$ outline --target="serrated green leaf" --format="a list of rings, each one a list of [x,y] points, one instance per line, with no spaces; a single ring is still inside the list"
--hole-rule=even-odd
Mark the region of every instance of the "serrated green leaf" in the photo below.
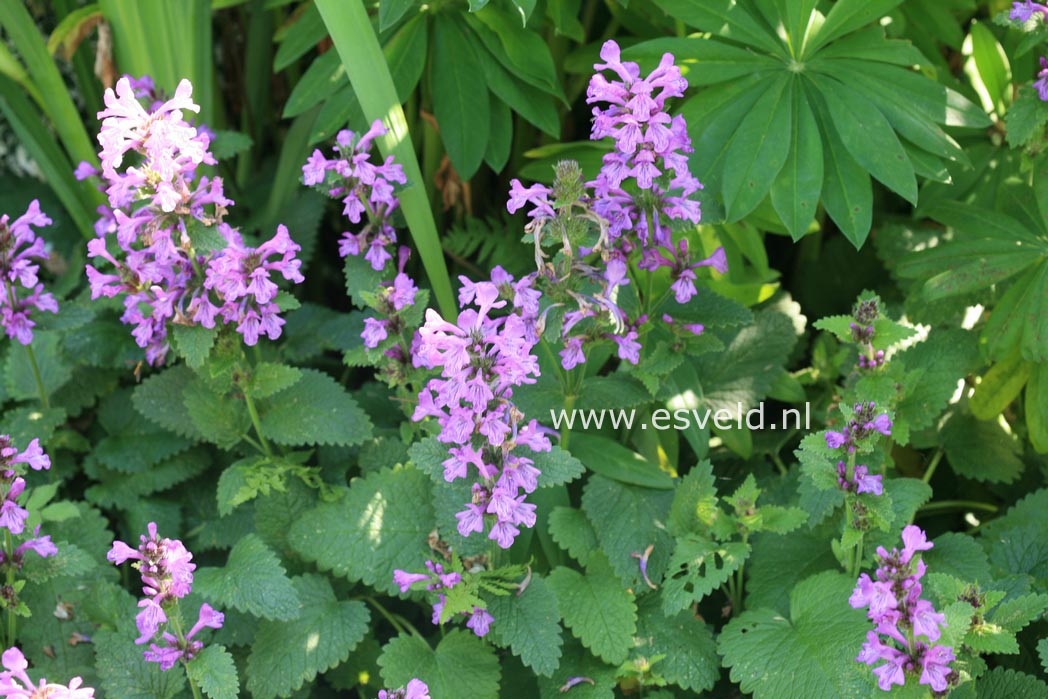
[[[202,437],[184,403],[184,391],[195,379],[193,372],[185,366],[177,365],[146,379],[136,387],[132,395],[132,402],[135,408],[148,419],[163,427],[180,435],[193,439],[198,439]]]
[[[990,560],[1002,573],[1015,574],[1028,574],[1038,579],[1037,584],[1043,589],[1048,589],[1044,581],[1048,581],[1048,542],[1043,535],[1043,530],[1033,523],[1001,531],[990,552]]]
[[[205,567],[196,571],[196,589],[207,599],[218,605],[229,607],[267,619],[287,621],[297,617],[301,604],[299,595],[274,552],[256,534],[249,534],[241,539],[232,549],[225,566],[221,568]]]
[[[72,377],[73,371],[72,366],[61,350],[58,333],[53,331],[36,331],[33,338],[32,347],[44,392],[50,397]],[[39,399],[39,390],[27,348],[19,343],[11,341],[6,354],[5,370],[7,393],[11,399]]]
[[[739,684],[743,692],[752,693],[755,699],[777,699],[792,695],[798,687],[803,687],[805,699],[834,699],[869,696],[869,669],[853,660],[864,640],[869,624],[862,612],[851,608],[847,601],[854,586],[854,579],[834,572],[825,572],[798,583],[790,595],[790,617],[786,618],[769,609],[747,610],[727,624],[719,638],[718,645],[726,666],[731,668],[731,679]]]
[[[1043,134],[1045,125],[1048,121],[1048,104],[1040,99],[1035,89],[1025,85],[1019,89],[1017,97],[1008,110],[1005,119],[1007,130],[1006,136],[1009,145],[1015,148],[1028,145],[1038,136]]]
[[[537,675],[549,677],[557,669],[561,656],[561,648],[563,643],[556,597],[544,578],[534,575],[523,593],[493,597],[488,603],[488,611],[496,620],[491,629],[492,638],[501,645],[510,647],[523,663],[534,670]]]
[[[432,554],[425,541],[435,522],[430,479],[417,468],[407,467],[380,471],[354,481],[345,497],[335,503],[324,504],[303,514],[292,526],[289,536],[290,545],[307,560],[315,561],[320,568],[393,594],[397,588],[392,582],[393,569],[420,570]]]
[[[649,595],[638,602],[638,624],[636,640],[630,656],[645,658],[650,661],[661,657],[653,665],[653,671],[667,681],[688,690],[699,693],[712,689],[719,676],[719,660],[711,629],[693,614],[684,611],[668,617],[664,614],[656,595]]]
[[[198,432],[207,440],[224,449],[230,449],[241,441],[242,437],[250,427],[250,421],[247,410],[243,401],[231,395],[215,390],[200,378],[186,385],[183,395],[183,404]]]
[[[789,610],[789,593],[797,583],[817,573],[837,569],[838,565],[828,543],[829,536],[823,528],[792,533],[788,536],[765,534],[754,538],[752,554],[747,564],[746,607],[750,609],[765,607],[787,614]]]
[[[239,681],[235,664],[232,656],[226,648],[220,645],[209,645],[186,665],[186,671],[190,679],[211,699],[236,699],[239,695]]]
[[[896,422],[903,422],[909,425],[911,433],[921,430],[934,423],[946,407],[960,380],[974,367],[978,360],[978,352],[973,334],[958,328],[933,328],[927,339],[897,355],[893,361],[900,361],[916,379],[896,407]]]
[[[1021,444],[994,420],[984,421],[965,414],[953,414],[941,431],[942,444],[951,468],[959,475],[985,482],[1000,483],[1013,482],[1022,473]]]
[[[548,583],[555,593],[564,623],[579,640],[599,657],[613,664],[620,664],[626,659],[636,628],[637,613],[633,595],[622,586],[603,553],[593,552],[589,557],[585,575],[568,568],[558,567],[549,574]]]
[[[548,521],[549,530],[552,538],[576,560],[582,565],[586,565],[589,559],[590,552],[597,548],[597,539],[596,532],[584,513],[576,509],[557,505],[551,512]]]
[[[667,615],[674,614],[701,600],[727,581],[730,576],[745,562],[750,552],[750,544],[741,542],[717,543],[694,536],[678,539],[670,559],[662,587],[663,609]]]
[[[368,417],[349,393],[337,382],[325,373],[315,370],[301,370],[301,378],[288,387],[259,402],[262,432],[276,443],[291,446],[321,444],[351,445],[360,443],[370,436],[372,427]]]
[[[101,628],[92,638],[96,650],[101,689],[109,696],[125,699],[172,699],[181,693],[186,685],[184,672],[163,672],[157,664],[143,661],[141,648],[134,644],[134,636],[131,632],[119,633]]]
[[[302,377],[302,371],[295,367],[269,362],[263,362],[254,366],[247,380],[246,390],[255,398],[266,398],[295,384]]]
[[[976,682],[965,685],[954,693],[959,695],[964,688],[971,687],[975,690],[968,695],[969,699],[1011,699],[1019,697],[1026,699],[1048,699],[1048,684],[1033,676],[1015,670],[1002,667],[996,667],[980,677]]]
[[[431,699],[460,699],[464,697],[479,699],[495,699],[499,697],[500,668],[498,660],[488,645],[468,631],[456,629],[446,635],[433,650],[426,641],[416,636],[399,636],[391,640],[384,648],[379,660],[383,682],[388,687],[404,687],[411,679],[419,678],[429,686]]]
[[[591,478],[586,485],[582,499],[582,506],[596,533],[601,549],[606,555],[618,578],[628,587],[639,590],[646,584],[643,580],[638,560],[634,554],[641,556],[650,545],[654,547],[648,562],[647,571],[652,583],[659,584],[674,541],[664,526],[673,496],[669,491],[628,486],[597,475]]]
[[[318,673],[326,671],[345,661],[367,633],[370,614],[363,601],[338,600],[329,582],[319,575],[306,575],[292,579],[302,610],[291,622],[263,621],[255,634],[247,664],[247,688],[257,699],[272,699],[279,696],[287,696],[314,679]]]

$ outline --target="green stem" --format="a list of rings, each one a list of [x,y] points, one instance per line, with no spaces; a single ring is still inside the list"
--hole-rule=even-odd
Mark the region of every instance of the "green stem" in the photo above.
[[[5,558],[7,559],[6,584],[9,588],[13,588],[15,581],[15,572],[12,564],[14,547],[11,535],[9,531],[5,530],[4,535],[4,546]],[[16,645],[17,619],[14,607],[8,607],[6,611],[7,613],[7,647],[12,647]]]
[[[176,602],[172,609],[172,613],[168,615],[172,630],[174,631],[179,643],[179,647],[185,647],[186,641],[181,622],[181,614],[176,600]],[[187,671],[187,679],[193,695],[194,699],[203,699],[200,691],[193,679]],[[183,658],[183,664],[188,664]]]
[[[560,448],[566,450],[570,439],[570,431],[566,424],[561,427],[559,444]],[[574,408],[576,397],[574,394],[569,394],[564,396],[564,406],[565,414],[570,413]]]
[[[37,388],[39,398],[42,406],[46,411],[50,406],[49,399],[42,378],[38,363],[31,345],[25,345],[26,351]]]
[[[976,501],[960,500],[946,500],[928,504],[922,507],[918,510],[918,514],[925,514],[933,512],[957,510],[977,510],[995,514],[1000,509],[996,505]]]
[[[373,607],[377,611],[394,627],[398,634],[410,633],[415,636],[421,638],[422,637],[415,627],[401,617],[392,614],[379,602],[371,596],[360,597]]]
[[[864,543],[864,536],[860,536],[855,552],[852,570],[852,577],[858,578],[860,572],[862,567]]]
[[[924,483],[929,483],[944,454],[944,450],[940,448],[932,458],[922,478]]]
[[[271,447],[263,433],[260,423],[260,419],[254,402],[249,391],[244,390],[243,393],[248,411],[255,431],[264,451],[267,456],[272,456],[273,454]]]

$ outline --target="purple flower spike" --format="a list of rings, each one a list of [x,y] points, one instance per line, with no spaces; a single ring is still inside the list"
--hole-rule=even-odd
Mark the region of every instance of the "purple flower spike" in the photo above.
[[[941,627],[945,626],[946,616],[935,610],[931,602],[921,599],[922,588],[919,581],[927,570],[922,560],[913,561],[915,553],[932,548],[924,532],[911,524],[902,531],[903,550],[894,549],[890,552],[881,547],[877,551],[879,565],[875,581],[863,572],[848,602],[854,608],[868,608],[868,616],[875,626],[875,630],[870,631],[856,660],[871,666],[883,661],[882,665],[872,668],[881,690],[890,691],[893,686],[905,686],[908,675],[914,675],[920,667],[919,684],[928,685],[936,692],[945,692],[953,672],[949,665],[955,658],[951,648],[934,644],[941,636]]]
[[[34,228],[51,225],[52,221],[41,211],[37,200],[32,200],[25,214],[12,222],[6,214],[0,217],[0,299],[0,324],[5,334],[21,344],[28,345],[32,342],[35,323],[31,317],[34,311],[55,313],[59,310],[57,302],[51,294],[46,292],[38,279],[39,263],[50,258],[43,239],[38,237]]]

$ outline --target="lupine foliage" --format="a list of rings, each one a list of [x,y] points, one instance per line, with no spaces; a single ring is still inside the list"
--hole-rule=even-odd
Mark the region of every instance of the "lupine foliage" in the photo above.
[[[1048,5],[1025,0],[386,0],[0,0],[0,697],[121,699],[366,697],[383,699],[848,698],[1048,699]],[[630,410],[631,420],[567,424],[569,411]]]

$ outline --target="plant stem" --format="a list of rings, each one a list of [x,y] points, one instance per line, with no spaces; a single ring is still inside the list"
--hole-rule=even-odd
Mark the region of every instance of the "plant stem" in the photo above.
[[[860,572],[862,567],[864,543],[864,536],[860,536],[855,552],[852,570],[852,577],[858,578]]]
[[[255,431],[264,451],[267,456],[272,456],[273,452],[261,428],[259,416],[254,402],[249,391],[244,390],[243,393],[248,411]]]
[[[978,510],[991,513],[995,513],[1000,509],[996,505],[976,501],[960,500],[946,500],[944,501],[934,502],[919,508],[918,514],[941,511],[960,510]]]
[[[409,623],[401,617],[392,614],[379,602],[371,596],[360,597],[376,609],[394,628],[398,634],[410,633],[417,637],[422,638],[421,634],[417,631],[413,625]]]
[[[34,351],[31,345],[25,345],[25,347],[36,384],[39,398],[44,409],[48,409],[50,405],[47,393],[45,388]]]
[[[6,583],[7,587],[13,587],[14,583],[14,569],[12,564],[13,558],[13,544],[11,535],[9,531],[5,530],[4,535],[4,551],[7,562]],[[7,613],[7,647],[12,647],[16,645],[17,619],[14,608],[9,607],[6,611]]]
[[[932,458],[922,478],[924,483],[929,483],[944,454],[943,449],[939,448]]]

